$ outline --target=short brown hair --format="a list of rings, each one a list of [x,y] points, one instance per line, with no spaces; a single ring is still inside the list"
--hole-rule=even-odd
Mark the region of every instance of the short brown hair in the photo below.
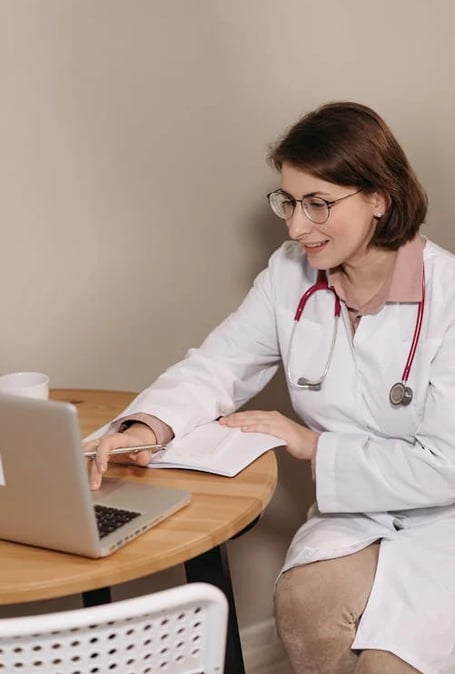
[[[367,193],[378,191],[383,193],[389,202],[386,211],[378,221],[371,245],[382,248],[395,250],[415,236],[425,219],[428,205],[427,197],[401,147],[389,128],[378,114],[366,106],[352,102],[334,102],[322,106],[301,118],[271,150],[268,158],[271,165],[279,171],[284,163],[288,163],[328,182],[358,188]]]

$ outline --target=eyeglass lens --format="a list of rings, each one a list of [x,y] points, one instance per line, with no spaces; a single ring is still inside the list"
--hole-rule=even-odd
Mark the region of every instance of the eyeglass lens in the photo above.
[[[309,220],[317,224],[322,224],[327,221],[329,214],[329,208],[326,202],[322,199],[318,197],[309,197],[301,201],[303,210]],[[298,202],[284,193],[276,192],[269,195],[269,201],[272,209],[277,216],[283,219],[290,219],[293,215]]]

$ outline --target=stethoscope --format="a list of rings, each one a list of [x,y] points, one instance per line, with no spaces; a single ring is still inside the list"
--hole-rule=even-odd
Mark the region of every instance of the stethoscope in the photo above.
[[[334,288],[329,286],[325,270],[318,270],[317,281],[301,296],[294,318],[294,322],[289,343],[286,369],[288,378],[295,387],[306,390],[319,391],[326,376],[332,360],[335,346],[339,319],[341,314],[341,302]],[[290,359],[296,328],[306,304],[312,295],[321,290],[332,292],[335,298],[334,313],[334,324],[331,343],[327,360],[321,376],[315,379],[300,377],[296,380],[291,376]],[[425,302],[425,278],[423,270],[422,275],[422,298],[418,305],[418,311],[411,345],[402,375],[401,380],[392,385],[389,394],[390,403],[395,407],[409,405],[413,397],[413,391],[407,383],[420,336]]]

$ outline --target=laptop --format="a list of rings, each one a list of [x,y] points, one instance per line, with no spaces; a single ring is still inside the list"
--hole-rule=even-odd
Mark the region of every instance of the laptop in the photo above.
[[[182,490],[123,480],[105,478],[99,491],[90,491],[87,460],[83,455],[77,410],[71,403],[50,401],[0,394],[0,539],[96,558],[109,555],[189,503],[192,495]]]

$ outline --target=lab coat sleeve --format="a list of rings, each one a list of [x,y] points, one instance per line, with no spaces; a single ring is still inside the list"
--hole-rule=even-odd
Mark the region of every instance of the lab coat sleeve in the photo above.
[[[316,460],[316,487],[318,507],[322,513],[341,512],[378,512],[448,505],[455,503],[455,321],[448,328],[441,345],[431,365],[431,376],[422,420],[412,443],[397,439],[377,438],[361,432],[351,434],[328,432],[322,433],[319,439]]]
[[[262,389],[277,371],[280,358],[274,310],[274,267],[276,254],[271,259],[268,267],[256,279],[252,288],[237,311],[229,316],[210,334],[199,348],[190,349],[183,360],[169,368],[149,388],[144,391],[121,413],[121,417],[139,412],[151,414],[161,419],[171,427],[177,438],[199,425],[233,412]]]

